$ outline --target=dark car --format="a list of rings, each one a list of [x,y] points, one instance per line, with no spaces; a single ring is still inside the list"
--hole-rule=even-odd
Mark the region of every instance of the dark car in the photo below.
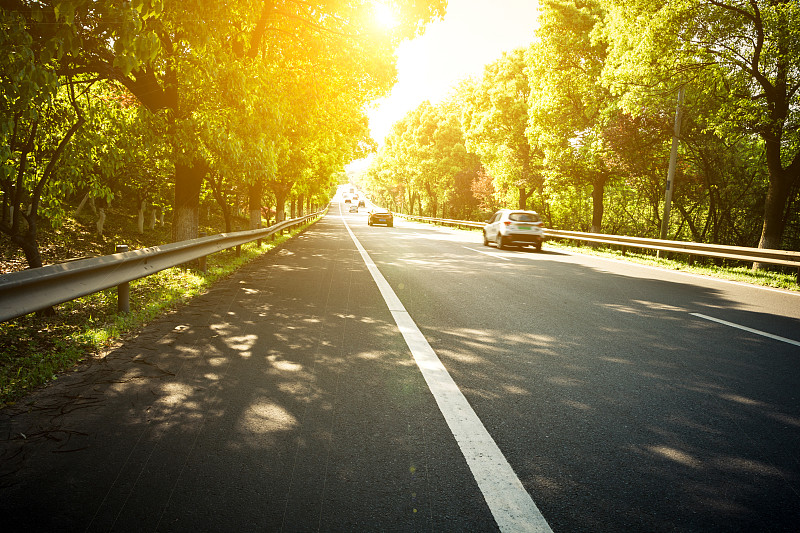
[[[368,225],[372,226],[376,224],[384,224],[388,227],[393,227],[393,217],[392,213],[387,210],[381,209],[376,209],[369,212],[368,221]]]

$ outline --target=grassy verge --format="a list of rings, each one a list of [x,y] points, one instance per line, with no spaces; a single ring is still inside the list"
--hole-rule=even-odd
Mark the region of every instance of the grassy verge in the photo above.
[[[644,265],[708,276],[734,281],[795,291],[800,291],[800,286],[797,281],[797,272],[790,273],[791,268],[784,271],[762,270],[754,271],[748,266],[716,265],[711,261],[702,262],[698,260],[693,264],[689,264],[686,255],[676,253],[674,258],[656,256],[638,251],[628,251],[624,256],[621,250],[610,247],[599,246],[595,248],[590,246],[580,246],[564,241],[552,241],[547,241],[546,246],[556,250],[560,250],[621,260]]]
[[[0,407],[12,403],[29,391],[56,378],[57,374],[94,355],[101,353],[127,334],[133,333],[158,316],[187,302],[192,298],[204,292],[217,281],[231,274],[242,266],[306,229],[306,224],[287,235],[277,235],[274,241],[265,240],[260,248],[255,242],[241,246],[241,255],[235,254],[235,249],[216,253],[207,258],[207,273],[171,268],[130,283],[130,313],[122,315],[116,313],[117,301],[115,288],[90,295],[59,305],[56,317],[41,317],[33,314],[0,324]]]

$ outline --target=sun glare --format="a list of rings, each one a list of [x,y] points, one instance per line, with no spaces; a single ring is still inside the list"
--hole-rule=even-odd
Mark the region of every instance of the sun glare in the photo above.
[[[393,7],[382,2],[376,2],[374,5],[374,15],[377,22],[382,27],[390,29],[395,27],[399,23],[395,15]]]

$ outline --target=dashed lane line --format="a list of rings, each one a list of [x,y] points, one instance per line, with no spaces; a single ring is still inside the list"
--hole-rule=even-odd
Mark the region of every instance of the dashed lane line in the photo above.
[[[800,341],[797,341],[765,332],[720,319],[697,313],[689,313],[693,316],[706,320],[714,322],[738,329],[762,336],[775,340],[797,346],[800,346]]]
[[[503,260],[510,261],[511,259],[498,255],[498,253],[487,252],[480,250],[464,246],[463,248],[495,258],[501,259]]]

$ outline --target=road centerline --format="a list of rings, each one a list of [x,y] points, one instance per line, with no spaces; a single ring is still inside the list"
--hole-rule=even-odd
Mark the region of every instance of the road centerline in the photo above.
[[[345,227],[356,246],[379,289],[392,315],[439,407],[478,485],[491,512],[501,531],[553,533],[549,525],[487,430],[387,281],[351,229],[346,220],[342,217]]]
[[[690,315],[706,320],[714,322],[765,337],[782,342],[798,346],[800,346],[800,341],[797,341],[758,330],[741,325],[698,313],[690,313]]]

